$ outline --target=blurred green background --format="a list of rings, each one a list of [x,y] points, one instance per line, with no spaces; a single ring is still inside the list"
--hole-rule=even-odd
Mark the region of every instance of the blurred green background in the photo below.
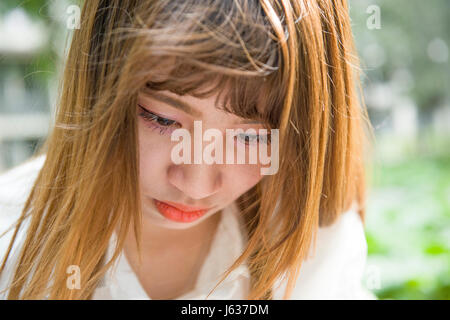
[[[350,12],[357,47],[361,62],[364,97],[375,132],[376,140],[368,171],[369,189],[366,228],[369,255],[364,284],[381,299],[450,299],[450,76],[449,61],[450,0],[405,0],[387,1],[349,0]],[[58,81],[67,39],[71,32],[66,23],[73,12],[68,8],[79,2],[64,0],[1,0],[0,5],[0,172],[24,161],[44,139],[52,122]]]
[[[418,0],[374,1],[351,0],[349,4],[353,30],[362,65],[364,96],[376,136],[372,168],[368,171],[369,187],[366,233],[369,254],[366,273],[366,285],[381,299],[450,299],[450,80],[449,57],[450,31],[450,1],[442,0],[422,1]]]

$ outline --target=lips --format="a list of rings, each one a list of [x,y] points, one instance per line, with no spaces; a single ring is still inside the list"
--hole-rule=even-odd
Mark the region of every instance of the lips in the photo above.
[[[194,221],[202,217],[210,209],[202,207],[196,207],[170,202],[164,202],[154,199],[154,203],[159,213],[168,219],[173,221],[186,223]]]
[[[201,211],[205,210],[206,211],[210,209],[206,207],[204,207],[190,206],[182,204],[166,201],[162,202],[165,203],[182,211],[187,212]]]

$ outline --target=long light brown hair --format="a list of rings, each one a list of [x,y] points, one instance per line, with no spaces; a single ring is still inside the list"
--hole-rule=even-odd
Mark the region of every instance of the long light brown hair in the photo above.
[[[247,263],[251,274],[251,287],[247,299],[272,299],[272,286],[283,273],[289,277],[284,299],[288,299],[319,226],[330,225],[355,202],[363,220],[365,211],[365,152],[371,127],[359,91],[359,64],[354,46],[346,0],[218,0],[150,1],[88,0],[83,6],[80,29],[74,31],[64,70],[54,126],[39,154],[46,153],[46,158],[26,202],[0,270],[4,268],[18,231],[26,217],[31,219],[7,299],[90,299],[101,278],[113,265],[122,250],[127,232],[133,226],[139,251],[141,216],[139,184],[136,112],[137,94],[146,88],[202,97],[217,93],[223,98],[223,109],[242,117],[263,120],[270,128],[279,128],[280,160],[278,174],[264,177],[254,188],[241,196],[237,202],[244,218],[248,241],[243,253],[227,271],[221,281],[240,264]],[[79,265],[81,273],[81,290],[71,290],[66,287],[66,268],[71,265]],[[118,229],[118,242],[111,259],[106,262],[105,255],[113,231]]]

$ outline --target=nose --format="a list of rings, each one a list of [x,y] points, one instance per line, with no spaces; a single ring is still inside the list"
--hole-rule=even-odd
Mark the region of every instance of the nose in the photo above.
[[[185,164],[175,165],[176,164],[169,166],[168,173],[168,179],[170,183],[182,192],[188,197],[196,200],[205,198],[213,195],[219,191],[222,185],[222,175],[218,166],[213,164]]]

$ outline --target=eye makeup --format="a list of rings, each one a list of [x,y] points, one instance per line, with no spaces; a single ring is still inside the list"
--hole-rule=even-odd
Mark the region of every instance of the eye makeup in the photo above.
[[[169,134],[176,129],[183,127],[180,123],[174,120],[163,117],[155,113],[150,111],[142,106],[143,105],[137,104],[140,109],[139,115],[146,123],[149,128],[152,129],[158,130],[161,135],[169,133]],[[270,143],[270,134],[258,134],[238,133],[235,137],[237,142],[241,143],[247,146],[255,146],[260,143],[264,143],[265,144]]]
[[[174,120],[162,117],[146,109],[142,105],[138,104],[140,110],[139,115],[147,124],[148,128],[159,130],[160,135],[168,133],[168,131],[172,132],[174,130],[181,127],[181,124]]]
[[[243,133],[241,134],[237,134],[236,136],[239,141],[244,144],[248,146],[252,146],[261,143],[267,144],[270,143],[270,134],[247,134]]]

